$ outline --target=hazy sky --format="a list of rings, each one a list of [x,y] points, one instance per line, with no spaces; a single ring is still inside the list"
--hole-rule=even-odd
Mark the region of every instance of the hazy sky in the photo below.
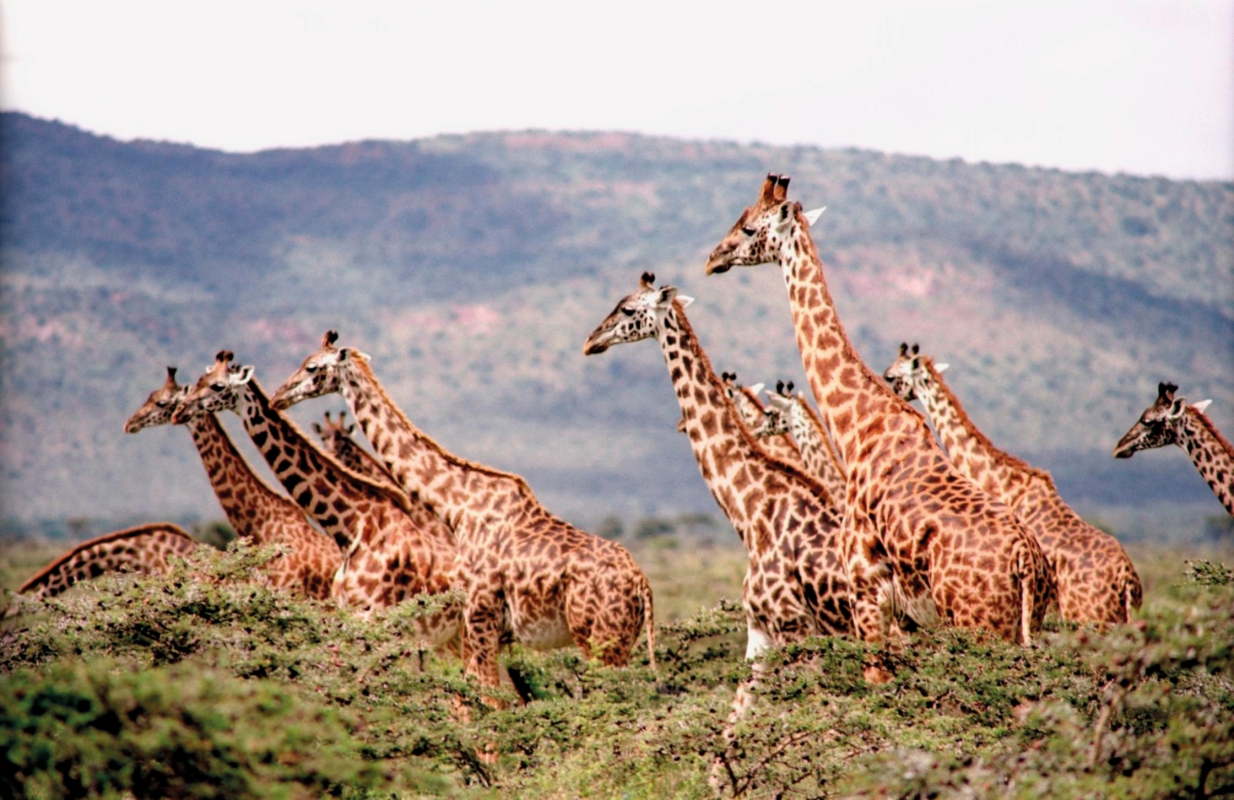
[[[615,129],[681,137],[871,148],[901,153],[1178,177],[1234,179],[1234,0],[984,0],[980,2],[761,2],[623,0],[619,2],[315,2],[311,0],[4,0],[0,6],[3,55],[0,105],[124,139],[153,138],[237,151],[496,129]]]

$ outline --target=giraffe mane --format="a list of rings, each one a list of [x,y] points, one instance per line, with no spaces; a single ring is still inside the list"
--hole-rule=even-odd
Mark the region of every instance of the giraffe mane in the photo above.
[[[534,493],[523,477],[519,475],[465,459],[447,450],[421,429],[412,423],[403,411],[390,397],[381,383],[377,379],[368,362],[364,360],[356,360],[356,368],[363,370],[384,403],[397,414],[398,419],[448,462],[463,469],[472,470],[488,476],[512,481],[534,499]]]
[[[928,426],[923,415],[907,401],[888,388],[884,379],[879,375],[872,371],[856,351],[842,322],[837,316],[836,321],[837,325],[843,333],[841,347],[842,356],[850,363],[858,365],[861,375],[869,384],[874,393],[886,398],[898,406],[899,410],[917,418],[923,429],[928,433]],[[829,286],[825,278],[825,270],[812,236],[807,235],[802,237],[802,257],[808,260],[812,260],[819,265],[820,274],[824,278],[818,287],[824,303],[832,308],[836,308]],[[808,231],[808,223],[799,203],[795,205],[793,212],[800,226],[804,222],[803,229]]]
[[[1057,491],[1050,473],[1034,466],[996,446],[972,420],[949,386],[943,381],[932,357],[922,354],[917,356],[930,374],[941,392],[958,414],[967,431],[992,455],[995,462],[1007,465],[1017,470],[1031,475],[1046,482],[1051,490]]]
[[[195,543],[194,539],[180,527],[169,522],[156,522],[112,532],[80,543],[61,555],[24,583],[15,593],[22,594],[41,583],[48,576],[59,569],[62,565],[85,549],[109,542],[141,535],[158,530],[164,530],[173,535],[181,537]]]
[[[727,395],[722,379],[714,370],[708,356],[700,343],[679,302],[674,298],[673,303],[677,318],[683,332],[694,344],[692,352],[705,370],[709,380],[723,403],[727,405],[737,432],[747,446],[763,455],[769,463],[784,472],[811,485],[813,493],[818,497],[832,500],[830,494],[819,480],[777,457],[766,450],[740,420],[740,416],[733,402]]]
[[[1218,443],[1222,447],[1234,457],[1234,449],[1229,442],[1219,431],[1208,417],[1200,410],[1193,405],[1188,404],[1187,408],[1191,410],[1198,421]]]

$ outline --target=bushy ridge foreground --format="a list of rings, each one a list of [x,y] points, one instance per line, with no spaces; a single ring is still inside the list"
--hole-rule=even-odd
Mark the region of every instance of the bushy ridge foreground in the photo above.
[[[1068,797],[1210,797],[1234,792],[1234,587],[1228,567],[1164,553],[1136,555],[1150,592],[1138,621],[1101,635],[1049,622],[1040,642],[1027,650],[968,632],[945,630],[916,635],[894,656],[897,678],[887,686],[867,686],[860,677],[865,644],[845,639],[818,639],[775,653],[756,703],[726,750],[720,736],[737,682],[746,676],[742,614],[734,603],[707,596],[712,584],[735,588],[743,557],[725,548],[641,553],[666,617],[681,617],[659,629],[657,673],[642,664],[619,671],[583,661],[573,650],[542,654],[516,650],[510,657],[537,699],[504,712],[486,710],[455,659],[419,650],[406,636],[410,619],[425,610],[413,602],[368,623],[332,607],[279,594],[244,580],[270,553],[234,543],[226,554],[205,548],[169,577],[105,577],[41,606],[13,597],[0,643],[0,795],[19,797],[355,797],[478,796],[706,797],[709,766],[719,755],[725,794],[754,797]],[[473,708],[471,723],[453,722],[451,703],[460,694]],[[499,764],[486,766],[474,754],[490,742],[500,751]]]

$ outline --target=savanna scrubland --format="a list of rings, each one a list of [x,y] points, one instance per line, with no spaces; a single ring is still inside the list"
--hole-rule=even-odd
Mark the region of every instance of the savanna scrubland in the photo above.
[[[1049,618],[1039,641],[1026,649],[977,633],[945,629],[916,634],[893,656],[896,678],[884,687],[867,685],[860,674],[865,645],[850,639],[816,639],[772,654],[771,668],[730,749],[720,738],[737,683],[748,675],[739,598],[745,557],[735,545],[687,545],[669,534],[632,545],[657,594],[659,667],[653,673],[640,646],[634,666],[620,671],[585,662],[573,649],[544,654],[514,648],[507,657],[532,686],[533,701],[498,712],[483,705],[456,658],[421,651],[406,636],[408,620],[424,607],[412,602],[364,623],[350,612],[266,589],[245,579],[269,553],[233,543],[227,553],[204,547],[171,576],[106,576],[41,605],[5,594],[12,606],[1,636],[0,748],[11,766],[0,778],[5,796],[270,797],[707,797],[710,763],[722,752],[724,793],[743,797],[1214,797],[1234,792],[1234,593],[1229,550],[1186,553],[1153,545],[1130,548],[1147,588],[1144,606],[1133,622],[1101,634]],[[55,548],[9,545],[0,552],[0,578],[9,590],[55,554]],[[450,707],[457,694],[473,707],[470,723],[456,723]],[[475,752],[492,742],[500,753],[496,765],[481,762]]]

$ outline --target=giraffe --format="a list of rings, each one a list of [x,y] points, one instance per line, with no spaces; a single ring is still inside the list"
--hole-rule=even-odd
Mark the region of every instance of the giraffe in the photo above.
[[[683,311],[692,301],[670,286],[655,288],[653,273],[643,273],[638,291],[623,298],[612,313],[596,327],[583,346],[585,355],[601,354],[614,345],[655,338],[660,345],[681,409],[692,450],[708,488],[744,543],[750,560],[742,591],[748,629],[747,658],[754,659],[770,646],[794,642],[812,634],[833,635],[852,632],[846,579],[836,539],[840,520],[827,503],[825,490],[804,473],[769,456],[746,429],[729,394],[730,383],[716,376]]]
[[[312,428],[321,440],[324,450],[350,470],[380,484],[387,484],[399,491],[394,478],[380,462],[351,437],[355,427],[354,423],[349,425],[344,422],[346,411],[340,411],[336,422],[331,420],[330,411],[325,411],[324,416],[324,423],[312,423]]]
[[[844,469],[822,421],[801,392],[793,396],[793,382],[777,381],[775,390],[767,390],[768,401],[762,426],[755,431],[758,436],[764,437],[789,434],[799,450],[807,472],[822,482],[837,505],[838,511],[843,515],[846,481]]]
[[[339,334],[327,330],[321,345],[274,395],[275,407],[282,409],[310,398],[340,392],[370,443],[403,490],[435,510],[456,534],[465,602],[463,633],[468,654],[465,669],[485,690],[498,684],[498,657],[501,644],[510,638],[534,649],[553,649],[575,644],[587,658],[597,658],[609,666],[627,666],[633,646],[646,621],[650,665],[655,669],[653,600],[649,582],[625,547],[580,530],[546,511],[522,477],[462,459],[451,453],[414,426],[377,380],[366,355],[351,348],[335,346]],[[483,695],[490,706],[503,707],[499,698]]]
[[[1039,629],[1054,593],[1053,578],[1039,544],[1006,505],[986,495],[957,471],[935,442],[922,415],[896,394],[859,359],[839,320],[824,279],[823,269],[799,203],[787,201],[788,176],[769,175],[756,202],[746,209],[711,254],[704,269],[708,275],[726,272],[732,267],[777,263],[785,278],[799,351],[816,401],[846,466],[846,508],[842,532],[851,588],[855,627],[860,637],[871,643],[885,642],[890,635],[895,599],[893,580],[897,575],[908,598],[932,598],[941,616],[951,625],[988,630],[1026,645]],[[867,679],[878,681],[890,678],[885,669],[867,670]]]
[[[1228,512],[1234,516],[1234,449],[1203,412],[1212,401],[1208,400],[1189,405],[1184,397],[1175,397],[1178,385],[1163,382],[1158,385],[1158,397],[1126,434],[1120,440],[1114,450],[1115,458],[1130,458],[1136,451],[1176,444],[1187,452],[1196,468]]]
[[[1127,623],[1142,601],[1142,586],[1135,567],[1117,539],[1085,522],[1059,495],[1050,474],[1000,450],[978,429],[940,375],[947,367],[903,343],[896,359],[883,374],[895,392],[907,401],[921,400],[946,453],[961,472],[986,492],[1008,504],[1030,530],[1034,532],[1054,572],[1057,583],[1059,610],[1064,620],[1105,624]]]
[[[853,633],[848,586],[838,539],[840,519],[829,502],[825,489],[804,472],[767,454],[743,422],[733,392],[735,375],[716,375],[684,312],[693,301],[670,286],[654,287],[654,274],[644,272],[637,291],[623,298],[587,339],[582,350],[588,356],[603,353],[612,346],[654,338],[660,346],[681,410],[686,432],[701,473],[714,499],[739,535],[748,554],[748,568],[743,581],[742,601],[747,623],[746,659],[751,662],[751,677],[739,687],[723,736],[727,747],[733,744],[735,724],[750,708],[764,669],[760,656],[769,648],[799,641],[810,635],[844,635]],[[724,761],[718,754],[712,766],[711,783],[718,787]]]
[[[341,564],[341,551],[335,543],[314,528],[298,505],[274,491],[247,464],[214,414],[201,414],[186,422],[219,502],[236,535],[260,546],[278,544],[282,552],[262,567],[264,579],[273,587],[292,591],[319,599],[330,599],[334,578]],[[171,423],[173,414],[190,387],[177,385],[175,367],[168,367],[164,384],[151,393],[144,404],[125,422],[124,431],[132,435],[146,428]]]
[[[763,389],[763,383],[745,386],[738,383],[736,373],[722,372],[720,378],[729,399],[733,401],[740,422],[749,432],[754,433],[761,427],[765,418],[766,411],[757,394]],[[781,430],[778,434],[762,437],[758,442],[769,455],[808,474],[802,455],[797,446],[785,432]]]
[[[197,548],[198,543],[180,527],[168,522],[157,522],[112,532],[79,544],[55,559],[20,587],[16,593],[41,599],[56,596],[78,582],[94,578],[109,572],[130,571],[148,573],[165,573],[172,568],[171,556],[185,557]]]
[[[172,422],[181,422],[199,415],[231,410],[239,415],[250,437],[280,481],[303,510],[345,550],[342,566],[336,574],[332,592],[339,604],[354,607],[366,618],[379,608],[390,607],[417,595],[446,595],[457,579],[456,552],[450,531],[427,509],[413,503],[402,493],[351,472],[317,448],[293,422],[271,406],[269,399],[253,376],[254,367],[231,364],[233,353],[221,350],[214,365],[206,371],[173,412]],[[443,606],[415,620],[417,637],[431,645],[453,647],[459,628],[461,609],[447,598]]]

